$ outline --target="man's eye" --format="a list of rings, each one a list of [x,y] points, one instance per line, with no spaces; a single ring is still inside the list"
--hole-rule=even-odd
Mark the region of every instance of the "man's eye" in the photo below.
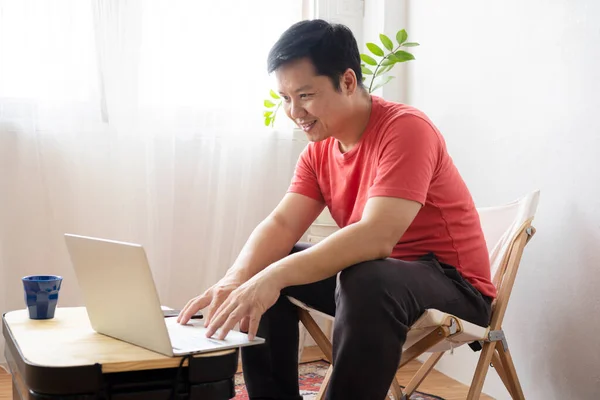
[[[282,97],[285,102],[289,102],[290,100],[291,99],[287,96],[282,96]]]
[[[303,99],[307,98],[311,96],[311,94],[300,94],[300,98]]]

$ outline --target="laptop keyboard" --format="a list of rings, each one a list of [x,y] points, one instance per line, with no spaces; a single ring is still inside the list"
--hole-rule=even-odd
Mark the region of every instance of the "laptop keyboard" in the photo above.
[[[249,344],[247,335],[236,331],[231,331],[224,340],[206,337],[206,329],[202,320],[191,320],[185,325],[181,325],[176,322],[176,318],[167,318],[165,320],[173,348],[180,351],[200,352],[207,351],[213,351],[221,349],[234,348]]]

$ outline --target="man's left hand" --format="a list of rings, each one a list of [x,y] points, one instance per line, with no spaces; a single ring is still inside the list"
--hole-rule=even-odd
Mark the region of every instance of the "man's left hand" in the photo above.
[[[253,340],[256,335],[261,317],[277,300],[280,294],[281,288],[277,285],[269,274],[262,271],[230,293],[225,302],[218,308],[208,326],[207,337],[212,337],[218,329],[218,339],[223,340],[239,321],[241,331],[247,331],[249,339]]]

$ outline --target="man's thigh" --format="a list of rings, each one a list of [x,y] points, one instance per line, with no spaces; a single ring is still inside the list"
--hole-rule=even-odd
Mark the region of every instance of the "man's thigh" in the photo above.
[[[490,313],[489,302],[480,293],[461,277],[453,267],[441,264],[431,255],[417,261],[405,261],[390,258],[365,262],[349,267],[340,273],[339,286],[336,291],[336,302],[345,301],[362,308],[367,304],[371,307],[377,307],[380,302],[391,301],[406,312],[406,319],[405,323],[409,326],[419,318],[426,309],[432,308],[455,315],[461,318],[480,325],[488,325]]]
[[[346,290],[351,296],[358,298],[360,302],[364,299],[364,305],[381,296],[387,296],[392,298],[410,312],[408,324],[412,324],[426,309],[433,308],[456,316],[479,325],[486,326],[489,322],[491,310],[491,300],[482,296],[474,287],[461,277],[454,267],[440,263],[433,255],[427,255],[417,261],[407,261],[390,258],[368,261],[351,266],[341,271],[339,281],[336,275],[321,281],[306,285],[290,286],[281,291],[281,295],[293,297],[316,309],[329,315],[335,316],[337,298],[340,290]],[[291,254],[309,248],[311,244],[299,243],[291,250]]]

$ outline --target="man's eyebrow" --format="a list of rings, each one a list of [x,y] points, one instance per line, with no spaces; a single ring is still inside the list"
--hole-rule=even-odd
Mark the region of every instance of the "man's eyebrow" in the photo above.
[[[294,90],[294,93],[298,93],[303,92],[306,90],[311,90],[312,88],[312,86],[310,85],[303,85],[305,86],[300,86],[298,89]],[[279,94],[283,96],[285,94],[282,90],[278,90]]]
[[[308,84],[303,86],[302,86],[294,91],[296,92],[297,93],[307,90],[311,89],[312,87],[312,86]]]
[[[309,84],[305,85],[304,85],[295,90],[294,92],[297,93],[308,90],[312,89],[312,86]],[[281,91],[279,91],[279,94],[285,94]]]

